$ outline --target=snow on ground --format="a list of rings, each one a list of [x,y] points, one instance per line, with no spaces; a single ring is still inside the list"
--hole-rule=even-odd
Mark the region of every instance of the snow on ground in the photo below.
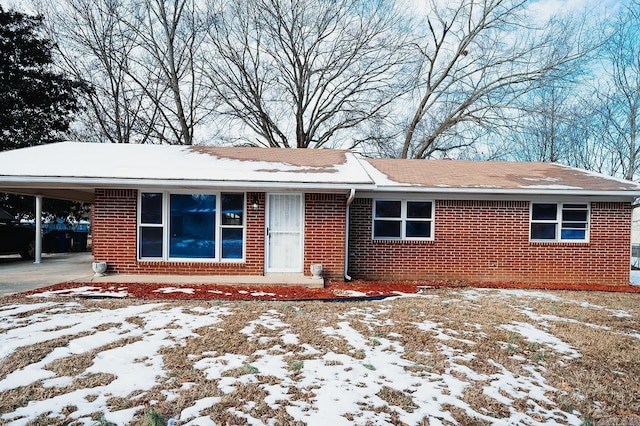
[[[283,409],[295,420],[311,425],[391,424],[392,420],[417,425],[426,417],[430,425],[458,424],[451,413],[452,407],[475,419],[496,425],[529,424],[582,424],[580,413],[563,411],[549,398],[550,393],[561,392],[546,382],[543,365],[532,363],[514,372],[494,359],[485,360],[493,367],[491,373],[473,370],[476,341],[424,317],[424,313],[417,312],[410,325],[437,340],[432,348],[444,361],[442,372],[407,357],[401,331],[379,336],[372,332],[377,327],[395,325],[386,315],[394,301],[387,300],[346,307],[333,324],[320,321],[313,325],[317,334],[337,343],[348,343],[349,351],[327,348],[323,352],[309,343],[301,343],[300,331],[283,320],[281,309],[292,309],[291,305],[283,303],[247,321],[239,333],[261,347],[250,355],[212,350],[193,355],[193,366],[216,384],[224,396],[252,383],[266,393],[264,403],[274,410]],[[0,424],[25,425],[43,414],[62,421],[66,415],[80,424],[94,424],[92,413],[104,413],[104,419],[119,425],[125,425],[146,408],[143,404],[122,410],[114,409],[109,403],[110,397],[137,398],[157,385],[165,386],[164,393],[174,398],[191,384],[168,381],[161,350],[185,346],[186,338],[198,338],[200,329],[210,327],[222,329],[225,320],[243,312],[243,304],[226,302],[207,307],[161,303],[145,303],[119,308],[88,308],[77,302],[67,300],[0,306],[0,362],[16,351],[39,342],[61,338],[68,340],[39,360],[8,374],[0,380],[0,393],[37,383],[60,390],[57,395],[43,401],[33,400],[28,405],[0,415]],[[515,321],[499,326],[568,360],[582,356],[577,350],[550,333],[547,321],[563,321],[561,316],[539,315],[524,307],[513,306],[539,325]],[[223,397],[212,396],[199,399],[173,415],[177,425],[216,425],[206,411],[220,402]],[[481,386],[483,394],[508,408],[498,420],[488,411],[469,404],[465,399],[465,392],[475,386]],[[71,356],[88,354],[92,357],[90,365],[75,376],[58,375],[51,368],[52,362]],[[525,297],[560,301],[560,297],[551,293],[504,290],[492,292],[519,302]],[[92,387],[77,386],[72,392],[61,391],[66,387],[98,374],[113,375],[114,380]],[[226,409],[251,424],[265,424],[240,406]],[[487,290],[460,291],[458,300],[474,301]],[[466,324],[474,331],[476,340],[484,338],[480,324]],[[383,397],[385,393],[400,396],[396,406]],[[387,410],[378,409],[388,406],[398,415],[395,420]],[[67,406],[77,407],[71,414],[61,412]],[[456,307],[456,298],[442,302]],[[244,369],[243,374],[228,374],[239,369]],[[265,382],[259,376],[273,378]]]

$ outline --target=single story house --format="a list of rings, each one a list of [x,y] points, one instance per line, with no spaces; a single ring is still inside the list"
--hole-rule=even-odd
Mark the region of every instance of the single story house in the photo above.
[[[0,191],[93,202],[92,238],[94,259],[107,262],[109,274],[165,274],[257,276],[276,273],[309,275],[310,264],[322,264],[325,279],[405,280],[433,282],[501,282],[505,283],[629,285],[632,201],[640,195],[639,184],[557,164],[436,160],[368,159],[346,150],[318,150],[149,145],[130,145],[63,142],[0,153]]]

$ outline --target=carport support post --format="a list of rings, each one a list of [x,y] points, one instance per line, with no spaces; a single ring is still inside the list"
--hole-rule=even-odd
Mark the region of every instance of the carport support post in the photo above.
[[[34,264],[41,264],[42,244],[42,202],[43,198],[42,195],[36,195],[35,198],[35,249]]]

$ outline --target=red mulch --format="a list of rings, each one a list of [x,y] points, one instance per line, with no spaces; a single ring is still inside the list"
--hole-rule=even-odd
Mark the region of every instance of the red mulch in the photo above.
[[[171,299],[251,300],[351,300],[388,297],[393,295],[415,293],[424,288],[474,288],[527,289],[597,291],[640,293],[640,286],[610,286],[586,284],[582,285],[558,284],[542,284],[536,285],[520,283],[438,283],[416,282],[379,282],[358,280],[352,282],[328,281],[324,288],[307,288],[299,286],[246,286],[203,284],[176,284],[172,285],[152,283],[84,283],[72,282],[62,283],[14,295],[19,296],[34,295],[45,292],[51,292],[63,296],[92,297],[114,297],[113,293],[121,292],[126,293],[126,298]],[[89,288],[89,292],[77,291],[82,288]]]

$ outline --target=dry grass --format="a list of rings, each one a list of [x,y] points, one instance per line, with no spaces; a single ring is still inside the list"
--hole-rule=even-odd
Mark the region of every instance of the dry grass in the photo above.
[[[463,402],[485,418],[480,418],[457,406],[442,404],[449,417],[432,414],[445,424],[452,424],[447,417],[466,425],[490,424],[489,418],[508,418],[510,410],[527,412],[528,398],[513,398],[510,406],[487,394],[487,389],[504,368],[516,377],[529,376],[532,366],[541,373],[547,385],[555,389],[547,392],[548,408],[567,413],[579,413],[581,420],[593,424],[640,424],[640,295],[615,293],[553,292],[555,298],[509,295],[494,291],[466,291],[462,289],[428,290],[426,297],[373,302],[337,303],[309,302],[224,302],[230,313],[219,323],[197,329],[179,345],[159,349],[166,377],[159,377],[153,389],[109,400],[110,410],[144,406],[130,424],[142,425],[145,412],[152,408],[165,417],[177,416],[200,399],[215,397],[217,402],[200,412],[219,424],[248,424],[245,414],[266,423],[270,418],[278,425],[300,424],[286,410],[293,401],[312,404],[317,395],[317,389],[297,386],[309,365],[330,353],[359,360],[364,367],[385,377],[375,359],[366,359],[366,350],[347,337],[325,330],[339,330],[345,323],[366,339],[366,346],[392,353],[401,346],[400,359],[407,363],[403,368],[413,376],[441,385],[441,376],[446,374],[470,383],[463,391]],[[144,337],[126,337],[92,351],[58,359],[44,366],[58,377],[74,377],[72,384],[62,387],[44,387],[40,381],[0,393],[0,413],[8,413],[33,401],[42,401],[74,390],[104,386],[116,378],[108,374],[84,374],[99,353],[110,348],[126,346]],[[343,415],[357,423],[365,410],[386,413],[389,423],[401,425],[400,415],[421,409],[412,390],[382,385],[375,396],[386,403],[363,402],[359,408]],[[67,345],[77,335],[53,339],[18,349],[0,362],[0,379],[43,359],[56,348]],[[571,358],[547,345],[530,341],[529,337],[503,327],[514,323],[531,324],[570,345],[580,356]],[[286,382],[253,366],[263,353],[281,356],[289,375]],[[138,301],[77,300],[84,310],[115,309],[143,303]],[[202,315],[201,310],[219,306],[218,302],[196,301],[166,302],[165,307],[180,307],[191,315]],[[213,358],[222,371],[219,378],[209,379],[196,362]],[[266,386],[279,386],[287,389],[287,398],[274,405],[264,402],[270,396]],[[69,418],[55,419],[43,414],[30,424],[70,424]],[[220,390],[221,381],[230,378],[249,381],[226,392]],[[338,372],[352,372],[341,361],[323,360],[323,365]],[[225,353],[245,360],[241,366],[225,368]],[[126,317],[126,323],[142,329],[146,326],[143,317]],[[95,326],[94,332],[119,327],[120,323],[106,322]],[[78,408],[70,404],[62,409],[63,416],[69,416]],[[298,343],[283,340],[285,333],[295,333]],[[15,329],[29,321],[29,315],[21,315]],[[468,371],[472,371],[485,379],[469,380]],[[16,304],[14,300],[0,300],[0,307]],[[47,308],[41,308],[36,314],[47,315]],[[426,416],[420,424],[430,424]],[[93,413],[97,420],[102,413]]]

